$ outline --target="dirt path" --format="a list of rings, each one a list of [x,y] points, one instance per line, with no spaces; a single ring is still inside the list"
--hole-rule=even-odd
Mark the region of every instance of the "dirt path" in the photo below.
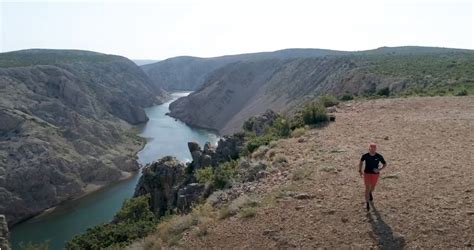
[[[183,238],[183,245],[192,248],[310,248],[319,247],[338,248],[345,247],[362,248],[375,247],[392,249],[405,247],[442,248],[441,249],[474,247],[474,97],[434,97],[430,98],[384,99],[342,104],[337,113],[337,121],[322,129],[308,130],[304,136],[281,141],[274,150],[286,154],[289,163],[282,172],[271,175],[261,182],[250,194],[262,199],[256,215],[250,218],[240,218],[236,216],[219,221],[210,228],[208,235],[200,237],[190,234]],[[378,152],[383,154],[389,165],[382,173],[374,197],[375,208],[368,214],[363,205],[363,184],[356,167],[361,154],[366,152],[367,143],[373,141],[379,145]],[[307,199],[296,199],[291,197],[291,192],[306,193],[313,197]]]

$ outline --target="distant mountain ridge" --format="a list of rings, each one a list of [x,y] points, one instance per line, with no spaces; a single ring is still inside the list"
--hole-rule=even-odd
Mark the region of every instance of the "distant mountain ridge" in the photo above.
[[[167,92],[155,86],[141,69],[127,58],[87,51],[65,50],[34,50],[0,53],[0,214],[5,214],[11,225],[40,212],[63,201],[74,198],[100,186],[126,177],[138,169],[135,153],[144,143],[129,131],[132,124],[140,124],[148,120],[143,108],[162,103],[168,98]]]
[[[230,134],[241,129],[243,121],[270,108],[290,115],[306,101],[313,99],[318,95],[329,94],[340,96],[346,93],[354,95],[373,95],[385,88],[390,92],[395,93],[410,89],[420,89],[439,86],[456,86],[463,85],[470,86],[474,84],[474,51],[470,50],[409,46],[392,48],[386,47],[366,51],[333,53],[327,53],[323,56],[312,56],[297,58],[275,58],[241,61],[227,64],[209,73],[203,85],[195,92],[184,98],[179,99],[170,105],[170,115],[194,126],[213,129],[223,134]]]
[[[287,49],[271,52],[264,52],[222,56],[218,57],[204,58],[187,56],[183,56],[171,58],[159,62],[140,66],[154,82],[158,86],[170,91],[178,90],[183,91],[183,90],[190,91],[198,89],[204,82],[207,76],[213,71],[230,63],[241,61],[261,60],[275,58],[283,59],[290,58],[317,57],[329,55],[340,55],[350,53],[343,51],[326,50],[320,49]]]

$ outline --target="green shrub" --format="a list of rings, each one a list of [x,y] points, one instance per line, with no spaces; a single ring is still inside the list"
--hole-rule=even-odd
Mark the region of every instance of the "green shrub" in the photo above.
[[[310,125],[316,124],[321,122],[325,122],[329,120],[328,119],[327,113],[325,108],[322,104],[318,103],[313,103],[306,105],[306,106],[303,111],[303,120],[305,124]]]
[[[303,112],[301,111],[302,112],[297,112],[292,118],[289,123],[290,123],[290,129],[293,130],[297,128],[304,127],[305,124],[303,118]]]
[[[390,96],[390,89],[387,87],[380,89],[377,93],[377,95],[382,96],[386,96],[386,97]]]
[[[213,177],[213,171],[212,167],[204,167],[206,168],[197,169],[196,172],[196,177],[199,183],[204,184],[208,183],[212,183]]]
[[[256,118],[252,117],[244,121],[243,127],[244,131],[252,131],[253,123],[254,125],[254,119]]]
[[[320,97],[319,100],[324,107],[329,107],[337,105],[339,102],[334,96],[330,95],[324,95]]]
[[[340,100],[345,101],[353,100],[354,98],[352,94],[346,93],[344,94],[340,97]]]
[[[219,188],[217,189],[222,189],[226,187],[234,180],[238,177],[237,168],[237,161],[232,161],[226,162],[221,164],[217,167],[214,170],[213,175],[214,173],[213,181],[214,187]]]
[[[280,137],[288,137],[290,134],[291,133],[290,124],[286,118],[280,116],[274,121],[272,126],[275,130],[275,134]]]
[[[238,175],[237,168],[238,163],[234,160],[230,161],[219,164],[216,168],[211,167],[207,167],[197,170],[196,173],[198,182],[205,184],[207,183],[212,184],[214,188],[218,189],[222,189],[228,186],[232,181],[237,179]]]
[[[454,95],[457,96],[467,96],[468,95],[468,91],[465,89],[463,89],[459,91]]]
[[[154,230],[157,222],[155,217],[149,208],[149,203],[150,195],[133,198],[125,201],[120,210],[117,214],[113,222],[96,226],[88,229],[84,234],[76,236],[65,244],[66,249],[100,249],[114,246],[121,247],[126,245],[136,239],[144,237]]]
[[[256,136],[247,138],[246,149],[251,153],[258,148],[263,145],[267,145],[273,140],[277,139],[274,135],[270,134],[266,134],[262,136]]]

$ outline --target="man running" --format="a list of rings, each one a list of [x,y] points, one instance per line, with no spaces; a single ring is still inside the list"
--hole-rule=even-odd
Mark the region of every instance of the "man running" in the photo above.
[[[364,178],[365,188],[365,193],[366,207],[368,211],[370,210],[369,201],[373,201],[372,191],[373,192],[379,176],[379,171],[385,168],[387,165],[382,155],[376,152],[376,147],[377,147],[375,143],[369,143],[369,152],[362,155],[359,165],[359,171],[360,175]],[[365,160],[365,168],[363,173],[362,171],[362,165]],[[380,162],[383,164],[381,168],[378,167]]]

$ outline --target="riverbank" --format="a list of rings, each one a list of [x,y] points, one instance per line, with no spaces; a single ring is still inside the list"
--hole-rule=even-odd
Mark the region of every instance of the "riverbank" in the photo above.
[[[16,226],[26,222],[33,219],[40,219],[44,216],[49,214],[55,211],[59,207],[64,206],[65,204],[79,200],[102,190],[105,188],[115,185],[117,185],[134,177],[139,174],[140,169],[129,172],[121,171],[122,176],[118,180],[109,182],[105,182],[87,183],[84,188],[84,192],[79,195],[66,200],[39,213],[9,226],[9,230],[14,230]],[[131,126],[125,133],[127,134],[126,138],[131,138],[126,142],[117,146],[117,150],[123,152],[124,154],[129,153],[131,158],[137,159],[137,154],[145,147],[147,140],[139,136],[138,135],[141,124],[136,126]],[[122,146],[127,144],[127,147]],[[132,146],[131,151],[129,146]]]
[[[132,197],[140,173],[136,173],[123,180],[99,187],[91,188],[87,194],[73,200],[69,200],[49,211],[17,225],[12,230],[11,245],[17,248],[20,241],[39,243],[49,239],[49,249],[63,249],[66,241],[96,225],[110,221],[122,205],[124,200]],[[183,123],[165,115],[169,111],[168,106],[171,101],[189,93],[177,93],[172,95],[172,99],[166,103],[145,109],[149,121],[144,125],[129,128],[134,130],[127,130],[130,143],[121,144],[122,152],[134,154],[139,165],[143,166],[166,155],[173,155],[183,162],[191,158],[187,146],[187,141],[197,141],[202,145],[207,141],[215,142],[218,137],[208,131],[188,127]],[[128,146],[133,146],[133,151],[124,149],[123,145]]]

